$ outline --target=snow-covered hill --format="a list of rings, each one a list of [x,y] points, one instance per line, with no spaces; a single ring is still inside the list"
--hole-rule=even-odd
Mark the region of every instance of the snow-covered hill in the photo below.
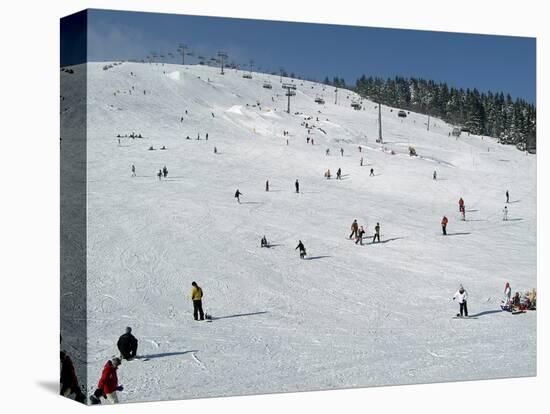
[[[451,126],[432,118],[427,132],[427,116],[411,113],[404,119],[397,116],[398,108],[381,107],[385,144],[378,144],[377,104],[363,99],[364,110],[355,111],[349,105],[360,97],[340,89],[336,106],[333,88],[295,79],[296,95],[291,98],[291,114],[286,113],[287,98],[278,77],[255,73],[247,80],[240,71],[197,66],[125,63],[103,70],[105,63],[87,64],[88,316],[88,374],[93,387],[106,360],[117,353],[115,342],[129,325],[140,341],[138,353],[150,359],[124,362],[119,370],[122,402],[235,395],[534,375],[536,371],[536,312],[514,315],[498,311],[506,280],[516,292],[536,286],[536,158],[487,137],[472,136],[450,137]],[[74,116],[85,103],[69,86],[61,103],[66,132],[83,121]],[[190,294],[192,280],[204,288],[204,310],[218,319],[210,323],[193,321]],[[381,226],[381,243],[358,245],[348,239],[355,218],[371,237],[377,221]],[[471,320],[451,319],[459,307],[450,299],[461,282],[468,291]],[[83,66],[75,66],[73,74],[61,72],[69,85],[83,75]],[[305,244],[309,260],[300,260],[295,249],[299,239]],[[509,221],[502,220],[506,189],[510,191]],[[466,204],[466,221],[460,221],[457,202],[462,196]],[[443,214],[449,218],[448,236],[442,237],[440,223]],[[334,176],[341,167],[343,180],[324,179],[327,168]],[[263,234],[274,246],[268,250],[259,247]],[[166,165],[169,177],[159,180],[155,174]],[[244,194],[239,205],[233,195],[237,188]],[[408,146],[415,147],[418,157],[408,156]],[[293,191],[296,178],[300,183],[300,194]],[[131,177],[131,165],[135,165],[137,177]],[[314,102],[323,96],[325,105]],[[124,137],[133,133],[144,138]]]

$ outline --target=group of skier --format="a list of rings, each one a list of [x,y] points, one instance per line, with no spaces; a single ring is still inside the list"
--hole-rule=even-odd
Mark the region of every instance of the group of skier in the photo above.
[[[351,226],[351,234],[349,235],[349,239],[355,238],[355,244],[363,245],[363,239],[365,234],[365,230],[363,226],[358,225],[357,219],[354,220]],[[373,236],[372,243],[380,242],[380,224],[377,222],[374,228],[375,232]]]

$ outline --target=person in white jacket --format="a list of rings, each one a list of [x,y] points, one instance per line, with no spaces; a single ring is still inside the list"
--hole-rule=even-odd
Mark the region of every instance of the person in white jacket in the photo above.
[[[511,301],[511,288],[509,282],[506,282],[504,293],[505,298],[504,299],[506,305],[509,305]]]
[[[467,299],[468,295],[466,291],[463,287],[461,284],[459,288],[453,298],[453,300],[457,300],[459,304],[460,308],[460,317],[464,317],[463,316],[467,317],[468,316],[467,303]],[[457,316],[459,316],[458,313]]]

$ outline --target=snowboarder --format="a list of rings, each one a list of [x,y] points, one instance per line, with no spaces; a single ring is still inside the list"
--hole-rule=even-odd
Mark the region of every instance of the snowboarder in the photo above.
[[[447,235],[446,229],[448,222],[448,218],[445,216],[443,216],[443,218],[441,222],[442,230],[443,235]]]
[[[374,176],[374,170],[372,167],[370,170],[370,175],[368,176]]]
[[[264,247],[269,248],[269,244],[268,243],[265,235],[264,235],[261,240],[261,245],[262,249]]]
[[[503,221],[507,221],[508,219],[508,209],[506,205],[503,210]]]
[[[352,239],[353,235],[356,239],[359,227],[357,222],[357,218],[356,220],[355,218],[351,226],[351,233],[349,237],[349,239]]]
[[[363,226],[360,226],[359,230],[358,230],[355,244],[361,243],[359,244],[362,245],[363,245],[363,237],[365,233]]]
[[[117,391],[123,391],[122,385],[118,385],[118,379],[117,372],[118,368],[121,364],[120,358],[114,357],[105,364],[101,377],[98,383],[96,391],[93,393],[97,400],[100,396],[105,398],[112,404],[118,403]]]
[[[240,196],[244,194],[240,192],[239,189],[237,189],[234,196],[237,200],[240,205]]]
[[[298,179],[296,179],[295,184],[295,192],[298,193],[299,193],[299,183]]]
[[[306,251],[305,247],[301,241],[300,239],[299,242],[295,250],[299,249],[300,254],[300,258],[303,259],[306,255]]]
[[[460,309],[460,313],[456,315],[462,317],[464,317],[462,316],[468,317],[467,303],[467,298],[468,296],[466,291],[463,287],[461,284],[459,288],[453,297],[453,302],[455,299],[459,303]]]
[[[121,354],[120,358],[123,359],[130,360],[136,357],[137,353],[138,341],[132,333],[131,327],[126,327],[125,333],[119,337],[119,339],[117,343],[117,347]]]
[[[508,205],[509,201],[509,192],[510,191],[506,190],[506,202]]]
[[[167,177],[168,171],[166,166],[164,166],[162,170],[163,176],[165,178]]]
[[[434,169],[433,176],[433,180],[437,180],[437,173]]]
[[[341,168],[338,168],[336,177],[337,179],[341,179]]]
[[[69,397],[74,394],[75,401],[83,403],[85,402],[86,398],[81,389],[79,385],[74,366],[70,358],[65,351],[60,351],[60,361],[61,365],[60,382],[60,395],[67,397]]]
[[[193,314],[195,320],[199,320],[204,320],[204,315],[202,307],[202,302],[203,292],[201,287],[197,285],[197,284],[194,280],[192,283],[192,291],[191,296],[193,303],[194,312]]]
[[[375,234],[374,234],[372,243],[374,243],[377,239],[379,243],[380,241],[380,226],[378,222],[377,223],[375,227]]]
[[[269,182],[270,181],[266,180],[265,187],[265,191],[268,192],[269,192]]]
[[[132,176],[133,177],[137,176],[136,175],[136,172],[135,165],[132,164],[131,168]]]
[[[162,174],[163,176],[162,170],[159,170],[157,174],[159,181],[162,179]]]

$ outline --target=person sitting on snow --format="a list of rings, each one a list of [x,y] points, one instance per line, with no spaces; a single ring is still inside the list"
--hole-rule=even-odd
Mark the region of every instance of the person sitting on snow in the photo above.
[[[264,235],[261,240],[261,247],[264,248],[262,247],[267,247],[268,249],[269,245],[267,241],[266,236]]]

